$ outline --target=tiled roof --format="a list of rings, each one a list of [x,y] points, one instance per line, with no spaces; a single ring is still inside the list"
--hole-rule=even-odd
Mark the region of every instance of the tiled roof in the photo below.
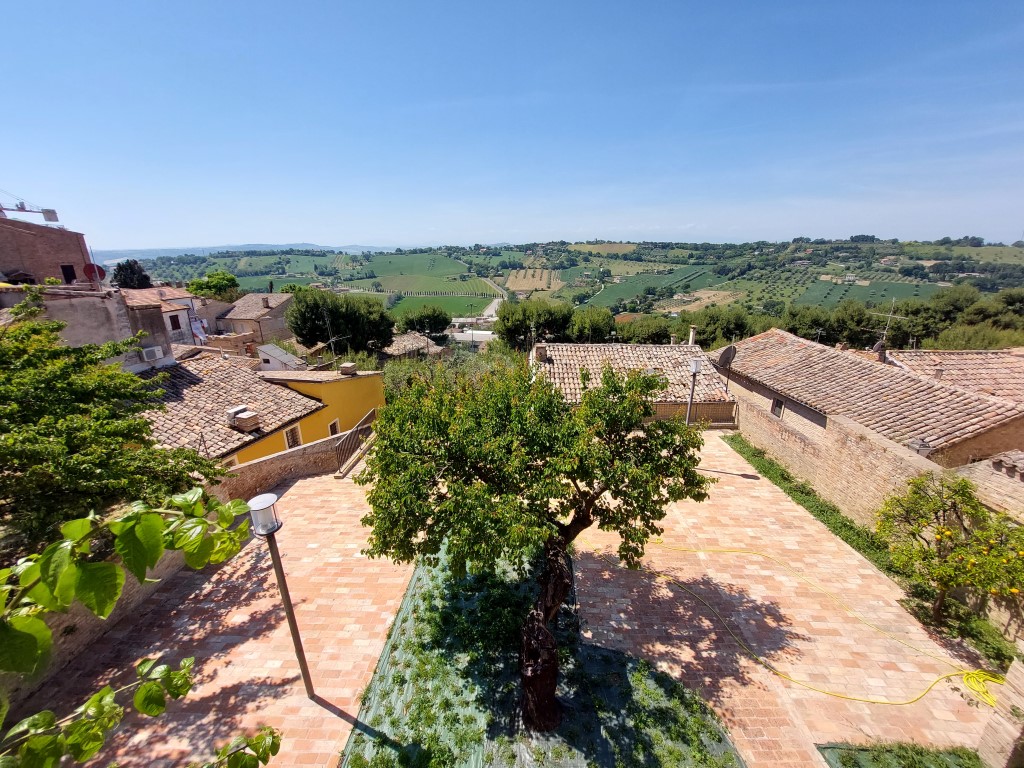
[[[888,353],[889,359],[900,367],[921,375],[931,377],[961,388],[1011,400],[1024,405],[1024,355],[1015,350],[895,350]]]
[[[1008,468],[1013,468],[1019,473],[1024,474],[1024,450],[1011,450],[991,457],[990,462],[994,465],[998,464]]]
[[[298,367],[307,365],[303,360],[274,344],[266,344],[257,347],[257,351],[263,356],[277,360],[285,364]]]
[[[265,381],[282,382],[292,381],[299,382],[327,382],[344,380],[353,378],[353,375],[347,375],[331,370],[299,370],[297,371],[261,371],[260,375]],[[363,371],[354,375],[380,375],[380,372],[372,371]]]
[[[902,445],[914,439],[923,440],[933,449],[947,446],[1007,422],[1024,417],[1024,406],[1012,402],[975,393],[892,366],[877,364],[852,354],[806,340],[778,329],[774,329],[736,343],[737,354],[731,367],[734,372],[826,415],[843,415]]]
[[[422,334],[415,332],[408,332],[396,336],[388,347],[382,350],[383,354],[390,356],[399,356],[416,352],[422,352],[428,355],[434,355],[442,353],[444,349]]]
[[[154,438],[164,447],[190,447],[213,457],[225,456],[323,407],[322,403],[292,390],[265,381],[258,373],[234,359],[224,360],[214,354],[204,354],[158,370],[169,375],[160,385],[166,410],[146,412],[146,416],[152,424]],[[259,415],[261,428],[258,432],[245,433],[228,426],[225,412],[236,405],[245,405]]]
[[[160,305],[167,300],[173,299],[194,298],[193,294],[183,288],[167,287],[143,289],[130,289],[124,288],[120,289],[127,305],[131,307]],[[178,309],[185,308],[178,305]]]
[[[293,294],[283,293],[250,293],[237,300],[229,310],[219,315],[219,319],[238,320],[257,320],[279,306],[290,302],[293,298]],[[264,306],[264,299],[268,299],[269,307]]]
[[[546,362],[535,363],[562,391],[570,402],[579,402],[582,391],[579,372],[585,369],[590,372],[591,387],[599,383],[603,368],[607,365],[620,374],[633,370],[658,372],[667,378],[668,386],[656,399],[663,403],[686,403],[689,398],[691,382],[690,360],[697,357],[702,360],[701,372],[697,374],[694,398],[694,402],[732,402],[734,397],[726,392],[723,381],[701,348],[695,345],[589,344],[549,344],[545,345]],[[533,358],[536,362],[538,346],[534,347]]]

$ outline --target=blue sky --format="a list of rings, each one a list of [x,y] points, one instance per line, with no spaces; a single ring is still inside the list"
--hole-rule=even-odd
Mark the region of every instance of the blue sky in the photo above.
[[[1024,2],[684,2],[302,2],[96,2],[7,3],[0,32],[6,87],[0,110],[0,188],[59,211],[65,225],[84,232],[93,248],[156,247],[251,242],[396,245],[607,238],[714,241],[846,236],[858,233],[925,239],[972,234],[1009,242],[1024,234]]]

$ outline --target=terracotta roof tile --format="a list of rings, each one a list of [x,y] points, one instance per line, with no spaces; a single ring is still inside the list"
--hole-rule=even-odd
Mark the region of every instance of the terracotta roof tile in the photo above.
[[[167,300],[174,299],[194,298],[193,294],[183,288],[167,287],[155,287],[144,289],[130,289],[124,288],[120,289],[126,304],[131,307],[160,305]],[[177,306],[178,310],[186,307]]]
[[[806,340],[778,329],[774,329],[736,343],[737,354],[731,368],[737,373],[824,414],[845,416],[900,444],[916,439],[924,439],[933,449],[947,446],[996,426],[1024,417],[1024,406],[1010,401],[973,392],[892,366],[878,364],[852,354]]]
[[[189,447],[215,458],[225,456],[325,406],[321,402],[284,387],[270,383],[248,367],[247,360],[221,359],[218,355],[203,354],[148,374],[167,373],[167,380],[159,385],[165,391],[161,399],[167,408],[163,411],[150,411],[145,414],[152,424],[154,438],[164,447]],[[226,410],[237,405],[246,405],[260,416],[261,430],[253,433],[240,432],[227,424]]]
[[[399,356],[416,352],[421,352],[428,355],[436,355],[442,353],[444,349],[422,334],[415,332],[408,332],[396,336],[388,347],[382,350],[383,354],[390,356]]]
[[[897,350],[888,352],[889,360],[903,369],[962,388],[1024,404],[1024,356],[1017,352],[1009,350]]]
[[[219,319],[238,320],[255,320],[261,318],[274,309],[293,300],[293,295],[286,293],[250,293],[237,300],[230,309],[219,315]],[[269,302],[269,307],[264,306],[264,298]]]
[[[700,346],[680,345],[605,344],[546,344],[546,362],[537,364],[562,391],[570,402],[579,402],[581,395],[580,371],[585,369],[590,372],[592,382],[598,382],[606,364],[621,374],[631,370],[656,371],[668,378],[668,386],[656,399],[663,403],[683,403],[688,402],[691,382],[690,360],[696,357],[702,360],[701,372],[697,375],[694,402],[733,402],[735,397],[725,391],[725,384]],[[534,360],[537,349],[535,345]]]

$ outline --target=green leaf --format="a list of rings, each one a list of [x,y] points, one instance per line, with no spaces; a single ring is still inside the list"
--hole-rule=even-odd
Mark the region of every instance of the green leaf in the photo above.
[[[190,672],[176,671],[171,673],[162,681],[168,695],[175,699],[183,697],[191,690],[193,683]]]
[[[206,566],[209,562],[214,549],[215,544],[214,539],[210,536],[205,536],[199,541],[198,546],[185,550],[184,556],[184,560],[187,565],[194,569],[200,569]]]
[[[76,541],[82,539],[87,536],[93,530],[93,521],[88,518],[80,518],[64,523],[60,528],[61,533],[66,540]]]
[[[42,580],[41,567],[38,561],[28,563],[19,572],[19,583],[24,588],[30,587],[25,593],[26,597],[37,604],[51,611],[60,611],[61,607],[59,602]]]
[[[21,745],[19,754],[23,768],[57,768],[65,753],[65,738],[59,734],[33,735]]]
[[[247,752],[236,752],[229,757],[227,764],[228,768],[259,768],[259,762],[256,756]]]
[[[99,563],[83,563],[79,565],[80,576],[78,581],[77,594],[78,599],[97,616],[104,619],[108,617],[116,604],[123,588],[125,577],[124,571],[115,564],[107,562]]]
[[[142,684],[135,693],[133,700],[134,706],[140,713],[155,717],[163,713],[166,708],[166,700],[163,687],[159,682],[151,681]]]
[[[27,733],[33,733],[48,730],[54,727],[56,723],[56,717],[52,711],[44,710],[22,720],[10,729],[4,739],[8,741],[13,737]]]
[[[161,680],[170,674],[171,668],[165,664],[161,664],[152,668],[147,675],[148,679],[155,680]]]
[[[72,723],[65,728],[65,743],[68,754],[77,762],[84,762],[95,756],[102,747],[105,741],[105,729],[97,722],[90,720],[79,720]]]
[[[202,519],[195,518],[184,520],[174,534],[174,546],[186,552],[194,551],[200,547],[209,525],[208,522]]]
[[[75,564],[73,551],[74,541],[62,541],[49,546],[42,554],[39,560],[40,578],[51,594],[57,607],[50,610],[61,610],[69,606],[74,599],[79,572]]]
[[[145,658],[136,667],[136,671],[139,678],[145,679],[148,675],[149,671],[156,665],[157,661],[156,659]]]
[[[4,691],[0,691],[0,730],[3,727],[5,720],[10,708],[9,698]]]
[[[121,557],[125,566],[137,579],[140,583],[144,582],[148,569],[156,565],[164,551],[163,533],[165,524],[162,517],[155,513],[145,513],[132,527],[124,527],[115,539],[115,549]]]
[[[0,670],[9,671],[30,676],[42,670],[48,662],[52,643],[52,635],[48,626],[40,619],[34,616],[13,616],[5,622],[0,622]]]
[[[201,502],[203,493],[202,489],[197,487],[181,494],[177,494],[171,497],[170,502],[173,506],[187,513],[195,513],[200,502]]]

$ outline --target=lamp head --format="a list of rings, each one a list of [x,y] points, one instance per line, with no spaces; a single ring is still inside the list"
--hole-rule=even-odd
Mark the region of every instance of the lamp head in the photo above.
[[[258,496],[248,501],[253,527],[254,534],[264,537],[273,534],[284,525],[277,514],[276,507],[277,495],[270,493]]]

